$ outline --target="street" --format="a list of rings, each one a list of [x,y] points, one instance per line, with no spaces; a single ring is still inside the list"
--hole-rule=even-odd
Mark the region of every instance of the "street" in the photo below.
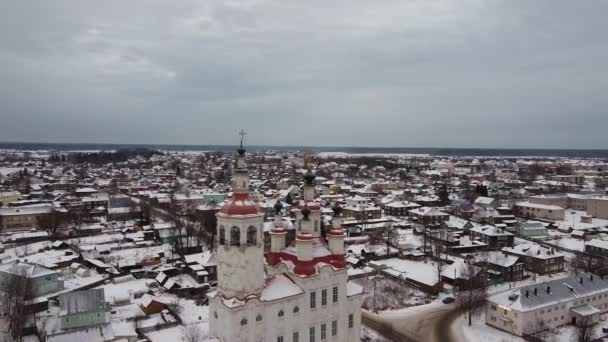
[[[433,303],[416,308],[412,308],[405,310],[376,314],[366,311],[362,313],[362,319],[364,324],[380,333],[385,337],[394,341],[415,342],[458,342],[462,339],[458,336],[454,336],[451,327],[454,321],[459,315],[454,304],[447,305],[440,303]]]

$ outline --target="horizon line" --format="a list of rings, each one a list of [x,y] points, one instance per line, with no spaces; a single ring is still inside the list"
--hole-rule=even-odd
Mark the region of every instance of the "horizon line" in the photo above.
[[[408,146],[359,146],[305,145],[258,145],[252,144],[248,146],[255,148],[268,148],[277,147],[302,149],[300,148],[342,149],[346,148],[353,149],[410,149],[433,150],[517,150],[540,151],[608,151],[608,148],[558,148],[554,147],[548,148],[516,147],[434,147],[426,146],[422,147]],[[120,146],[183,146],[200,147],[204,146],[215,147],[238,147],[238,144],[200,144],[156,143],[110,143],[88,142],[52,142],[30,141],[0,141],[0,145],[15,144],[34,145],[38,144],[53,145],[97,145]]]

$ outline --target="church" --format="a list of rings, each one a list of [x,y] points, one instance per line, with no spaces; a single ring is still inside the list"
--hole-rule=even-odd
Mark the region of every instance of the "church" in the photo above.
[[[358,285],[348,281],[344,242],[345,233],[341,225],[341,208],[336,205],[333,209],[335,213],[331,230],[327,231],[323,239],[321,232],[321,209],[314,199],[314,174],[309,170],[304,176],[303,199],[297,205],[296,240],[292,245],[286,246],[286,232],[280,219],[281,203],[277,200],[275,220],[271,232],[270,252],[264,255],[263,225],[264,214],[249,197],[249,176],[242,142],[237,152],[232,183],[233,196],[218,214],[217,235],[218,286],[215,291],[208,294],[210,309],[210,337],[225,342],[302,342],[325,341],[347,342],[360,341],[361,308],[363,289]]]

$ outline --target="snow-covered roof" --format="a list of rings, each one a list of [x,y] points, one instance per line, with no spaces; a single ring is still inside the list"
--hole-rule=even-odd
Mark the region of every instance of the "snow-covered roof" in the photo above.
[[[470,229],[471,232],[475,232],[483,235],[490,236],[512,236],[513,234],[497,227],[489,225],[484,226],[476,227]]]
[[[305,293],[298,285],[285,275],[281,274],[276,275],[267,278],[265,286],[260,296],[260,300],[265,301],[272,301],[294,296]]]
[[[588,273],[584,273],[563,278],[541,283],[526,286],[510,291],[498,294],[489,298],[490,302],[506,306],[518,311],[525,311],[558,304],[564,302],[596,293],[600,293],[608,291],[608,277],[601,277]]]

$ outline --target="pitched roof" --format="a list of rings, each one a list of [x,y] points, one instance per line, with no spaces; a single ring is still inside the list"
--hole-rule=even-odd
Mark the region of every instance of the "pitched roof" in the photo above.
[[[588,273],[579,274],[546,282],[525,286],[512,291],[502,293],[489,298],[491,302],[503,305],[519,311],[525,311],[547,306],[553,305],[589,295],[608,291],[608,277],[602,277]]]

